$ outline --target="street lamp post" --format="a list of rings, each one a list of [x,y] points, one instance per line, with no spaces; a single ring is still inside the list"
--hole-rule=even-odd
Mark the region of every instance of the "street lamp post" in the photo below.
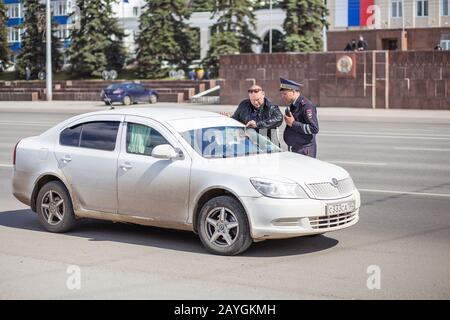
[[[51,46],[51,37],[52,33],[51,28],[51,11],[50,0],[46,0],[46,93],[47,101],[52,101],[52,67]]]
[[[269,53],[272,53],[272,0],[270,0],[269,17]]]

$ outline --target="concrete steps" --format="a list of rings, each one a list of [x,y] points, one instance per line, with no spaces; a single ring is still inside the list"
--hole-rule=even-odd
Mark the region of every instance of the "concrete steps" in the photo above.
[[[168,80],[142,80],[136,82],[142,83],[145,87],[159,91],[159,102],[170,102],[179,103],[190,100],[192,96],[209,89],[215,86],[216,80],[203,80],[199,81],[183,80],[170,81]],[[75,80],[71,81],[55,81],[53,85],[53,100],[80,101],[99,101],[101,92],[105,88],[112,83],[131,82],[129,81],[112,81]],[[45,100],[45,81],[36,81],[0,81],[0,101],[30,101]]]

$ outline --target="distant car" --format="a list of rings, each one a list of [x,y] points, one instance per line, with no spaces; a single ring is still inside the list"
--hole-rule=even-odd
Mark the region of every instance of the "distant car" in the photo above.
[[[321,234],[346,228],[356,224],[359,218],[360,196],[348,172],[338,166],[292,152],[285,152],[254,130],[231,118],[201,110],[153,108],[140,108],[104,111],[80,115],[66,120],[38,136],[22,139],[14,149],[13,195],[35,211],[41,224],[50,232],[65,232],[71,230],[78,218],[90,218],[194,231],[208,250],[216,254],[233,255],[243,252],[255,241]]]
[[[142,84],[132,83],[115,83],[117,84],[112,84],[102,91],[101,96],[101,100],[105,102],[106,105],[109,105],[115,102],[121,103],[125,105],[130,105],[134,103],[143,102],[152,104],[158,102],[158,92],[155,90],[145,88]]]

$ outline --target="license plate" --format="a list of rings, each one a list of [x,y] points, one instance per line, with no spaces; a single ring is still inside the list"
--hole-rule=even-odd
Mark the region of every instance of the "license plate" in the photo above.
[[[355,210],[355,201],[350,201],[346,202],[342,202],[340,203],[328,204],[326,207],[326,214],[329,215],[334,215],[338,214],[351,212]]]

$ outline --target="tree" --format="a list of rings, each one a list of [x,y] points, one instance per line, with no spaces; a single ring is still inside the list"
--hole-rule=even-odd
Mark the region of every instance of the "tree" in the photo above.
[[[171,60],[172,63],[177,64],[178,68],[182,69],[186,72],[188,72],[189,66],[194,59],[200,59],[200,30],[197,28],[192,28],[186,26],[184,32],[175,34],[175,40],[181,48],[189,48],[187,49],[181,49],[178,55]]]
[[[23,23],[20,27],[23,31],[21,36],[22,40],[22,44],[20,52],[17,57],[16,66],[20,76],[25,76],[25,67],[29,66],[31,70],[31,78],[37,78],[38,73],[46,70],[46,13],[45,6],[38,0],[24,0],[23,4],[26,9]],[[52,48],[52,72],[55,72],[61,69],[63,62],[61,51],[62,46],[58,38],[54,35],[56,24],[52,24],[52,32],[51,36]]]
[[[192,0],[188,2],[193,12],[208,12],[213,11],[214,7],[214,0]]]
[[[103,71],[109,69],[113,69],[120,71],[123,67],[126,55],[126,51],[123,44],[124,32],[119,26],[118,19],[113,17],[112,4],[115,0],[77,0],[77,5],[79,9],[72,14],[73,18],[79,19],[78,27],[71,32],[71,44],[68,51],[69,59],[71,65],[70,72],[73,76],[85,77],[96,76],[100,76]]]
[[[284,51],[295,51],[302,52],[321,51],[323,47],[323,41],[321,33],[323,31],[323,27],[327,25],[326,17],[328,13],[324,0],[285,0],[281,2],[281,7],[286,10],[286,18],[283,25],[285,32],[283,43]]]
[[[6,22],[7,18],[6,13],[6,7],[3,0],[0,0],[0,59],[2,66],[0,66],[0,72],[4,71],[3,70],[3,67],[6,67],[6,65],[9,61],[10,54],[9,45],[7,39],[7,31]]]
[[[217,76],[218,74],[220,55],[233,54],[239,52],[239,40],[235,33],[227,31],[223,32],[216,32],[211,38],[210,43],[210,47],[205,58],[202,63],[210,72],[213,77]]]
[[[217,75],[219,58],[220,54],[227,54],[239,52],[242,53],[253,52],[252,46],[261,42],[258,36],[252,31],[256,29],[256,19],[252,8],[254,0],[218,0],[214,2],[213,17],[218,16],[217,24],[213,24],[210,48],[206,57],[203,62],[206,67],[211,71],[212,75]]]
[[[168,73],[165,64],[174,64],[185,69],[195,57],[195,46],[199,44],[195,40],[195,32],[185,22],[189,17],[191,12],[185,0],[146,0],[146,4],[139,20],[139,34],[137,38],[137,49],[136,53],[138,65],[137,71],[137,75],[143,78],[159,78],[163,77]]]
[[[123,42],[125,35],[124,29],[120,27],[117,19],[113,18],[113,14],[112,7],[111,3],[117,0],[110,0],[108,5],[105,7],[106,11],[104,16],[104,22],[106,27],[102,30],[107,37],[108,44],[106,49],[107,65],[108,69],[122,70],[127,56],[127,52]],[[125,0],[118,0],[123,2]]]

